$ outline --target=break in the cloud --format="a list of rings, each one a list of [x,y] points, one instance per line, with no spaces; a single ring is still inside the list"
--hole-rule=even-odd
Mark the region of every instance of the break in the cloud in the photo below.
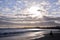
[[[36,25],[45,26],[55,26],[60,24],[60,0],[51,0],[53,1],[49,0],[0,0],[0,25],[4,25],[5,26],[9,24],[10,25],[26,25],[30,26],[28,25],[33,26],[31,25],[38,26]]]

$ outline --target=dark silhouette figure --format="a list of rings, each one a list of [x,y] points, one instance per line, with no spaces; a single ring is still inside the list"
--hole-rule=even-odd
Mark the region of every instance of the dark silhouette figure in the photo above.
[[[53,34],[51,30],[50,32],[50,36],[54,37],[53,36]]]

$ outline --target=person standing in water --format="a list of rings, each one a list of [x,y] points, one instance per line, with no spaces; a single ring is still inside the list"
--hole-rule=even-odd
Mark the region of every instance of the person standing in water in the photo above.
[[[53,36],[53,33],[54,32],[50,31],[50,36],[54,37]]]

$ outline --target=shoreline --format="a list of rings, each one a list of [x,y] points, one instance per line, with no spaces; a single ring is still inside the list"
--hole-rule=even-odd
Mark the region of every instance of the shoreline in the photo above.
[[[45,36],[41,38],[35,39],[32,40],[60,40],[60,33],[53,33],[53,36],[52,36],[49,34],[45,34]]]

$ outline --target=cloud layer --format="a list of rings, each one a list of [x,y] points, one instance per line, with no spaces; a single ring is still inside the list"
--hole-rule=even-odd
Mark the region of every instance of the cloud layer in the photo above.
[[[16,25],[21,25],[24,26],[22,25],[35,26],[39,26],[37,25],[42,26],[56,26],[60,24],[60,0],[51,0],[53,1],[49,0],[12,0],[14,1],[10,0],[0,0],[0,24],[2,28],[3,26],[7,27],[5,26],[9,27],[6,25],[11,25],[9,26]],[[27,10],[29,9],[33,6],[37,6],[41,8],[38,10],[42,10],[43,11],[39,11],[43,14],[43,17],[41,18],[38,16],[34,17],[33,18],[32,13],[31,13]]]

